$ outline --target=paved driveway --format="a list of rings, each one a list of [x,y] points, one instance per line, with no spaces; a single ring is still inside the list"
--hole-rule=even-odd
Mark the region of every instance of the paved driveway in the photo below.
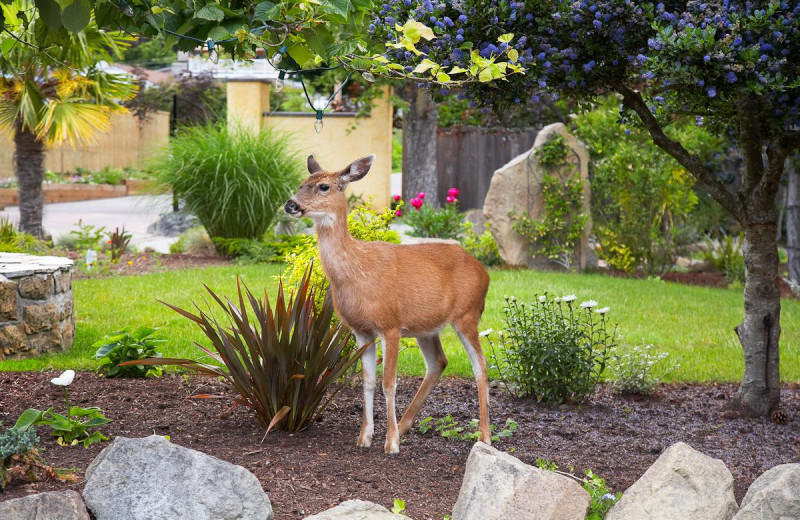
[[[147,234],[147,227],[158,219],[160,214],[171,210],[172,195],[159,195],[157,196],[133,196],[64,203],[45,204],[43,224],[46,231],[51,233],[57,244],[59,237],[66,235],[75,228],[79,219],[85,224],[104,226],[112,232],[116,227],[123,227],[134,236],[130,242],[140,250],[149,247],[163,253],[169,252],[169,245],[177,239]],[[0,216],[10,216],[14,221],[19,221],[19,210],[17,206],[10,206],[0,212]]]

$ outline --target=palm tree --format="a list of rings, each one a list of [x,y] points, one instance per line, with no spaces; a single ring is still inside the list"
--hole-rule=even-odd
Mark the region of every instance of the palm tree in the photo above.
[[[126,111],[119,103],[132,97],[138,87],[126,77],[100,70],[97,63],[121,57],[121,51],[131,39],[126,36],[101,30],[93,21],[77,34],[69,31],[66,44],[44,46],[39,43],[47,29],[31,0],[16,0],[8,5],[1,5],[7,30],[6,39],[13,38],[13,45],[0,55],[0,132],[13,139],[16,147],[14,164],[19,186],[20,229],[39,238],[43,237],[42,221],[43,205],[42,185],[45,147],[68,142],[73,146],[91,143],[94,132],[109,130],[111,113]]]

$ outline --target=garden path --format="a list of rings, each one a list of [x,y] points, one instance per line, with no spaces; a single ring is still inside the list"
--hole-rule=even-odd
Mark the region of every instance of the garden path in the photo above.
[[[158,236],[147,233],[147,227],[159,218],[160,214],[170,210],[172,201],[171,195],[157,195],[155,196],[133,196],[62,203],[49,203],[44,206],[43,228],[57,241],[59,237],[66,235],[73,229],[80,218],[85,225],[105,226],[107,230],[112,231],[117,227],[123,227],[134,236],[130,242],[141,251],[148,247],[162,253],[168,253],[170,244],[176,241],[178,237],[168,237]],[[19,222],[19,206],[8,206],[4,211],[0,211],[0,217],[9,217]]]

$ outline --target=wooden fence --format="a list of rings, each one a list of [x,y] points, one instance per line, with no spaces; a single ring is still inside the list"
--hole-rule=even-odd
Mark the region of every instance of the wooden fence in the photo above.
[[[129,167],[139,169],[144,167],[149,159],[163,146],[168,145],[169,135],[169,112],[158,111],[142,125],[133,113],[113,114],[111,130],[107,133],[96,133],[94,145],[84,147],[78,146],[73,149],[69,144],[48,148],[45,153],[45,169],[56,172],[72,173],[79,167],[90,170],[101,170],[106,167],[113,168]],[[0,137],[0,177],[14,177],[13,161],[14,149],[13,142],[4,142]]]
[[[501,167],[515,157],[527,151],[533,146],[538,130],[533,128],[519,129],[499,129],[475,127],[459,127],[447,129],[440,129],[437,133],[437,160],[439,192],[438,196],[440,204],[444,204],[450,188],[455,186],[460,190],[459,207],[463,210],[482,208],[494,171]]]

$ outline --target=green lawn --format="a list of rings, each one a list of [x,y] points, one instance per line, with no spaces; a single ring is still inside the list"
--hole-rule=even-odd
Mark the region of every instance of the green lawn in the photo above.
[[[633,343],[645,341],[671,353],[670,359],[681,366],[670,377],[679,381],[739,381],[743,367],[743,359],[733,327],[740,322],[742,314],[742,294],[740,290],[723,290],[692,287],[658,281],[623,279],[599,275],[549,273],[521,270],[491,271],[492,281],[481,328],[503,329],[503,295],[513,295],[522,300],[532,300],[536,294],[547,291],[555,295],[576,294],[579,300],[594,299],[602,306],[611,306],[609,317],[619,323],[619,332],[626,342]],[[205,339],[193,324],[156,301],[160,299],[186,308],[194,301],[203,302],[203,282],[221,294],[234,295],[237,273],[254,290],[266,289],[272,297],[277,287],[273,277],[280,272],[280,265],[260,265],[181,270],[137,276],[84,280],[74,282],[77,331],[73,349],[69,353],[33,360],[0,362],[0,371],[79,368],[88,370],[95,365],[91,345],[104,334],[128,326],[148,325],[160,328],[160,334],[169,341],[161,348],[166,357],[198,357],[200,352],[191,342]],[[782,380],[800,382],[800,302],[783,300],[781,354]],[[450,361],[447,374],[471,377],[469,361],[451,328],[443,333],[443,342]],[[424,371],[423,359],[414,348],[401,352],[399,370],[405,375],[421,375]]]

